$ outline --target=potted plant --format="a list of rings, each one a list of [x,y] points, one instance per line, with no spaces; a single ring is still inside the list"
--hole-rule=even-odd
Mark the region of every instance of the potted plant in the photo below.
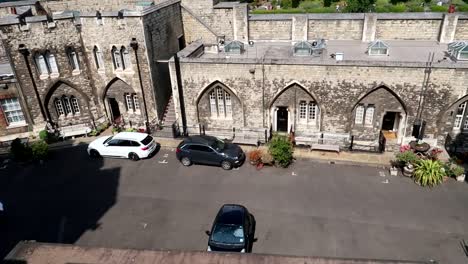
[[[443,178],[445,174],[443,170],[443,166],[440,161],[436,161],[429,159],[420,159],[415,166],[414,175],[414,179],[416,183],[424,187],[427,186],[432,187],[439,184],[443,182]]]
[[[422,141],[422,140],[419,140],[415,141],[411,141],[409,144],[414,151],[419,153],[423,153],[427,152],[430,148],[430,146],[429,144]]]
[[[250,164],[254,165],[258,165],[261,161],[262,153],[262,151],[258,149],[254,150],[249,152],[249,158]]]
[[[460,182],[464,182],[465,180],[465,170],[462,166],[456,165],[452,165],[451,169],[452,173],[452,174],[456,179],[456,180]]]
[[[403,167],[403,175],[407,177],[411,177],[413,176],[414,168],[414,164],[420,159],[414,152],[410,150],[406,150],[406,151],[398,153],[396,157],[397,162]]]
[[[273,165],[274,160],[272,155],[267,151],[266,151],[262,153],[261,158],[261,162],[265,165]]]

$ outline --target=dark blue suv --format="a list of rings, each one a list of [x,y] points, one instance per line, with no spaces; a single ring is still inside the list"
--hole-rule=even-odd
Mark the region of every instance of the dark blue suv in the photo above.
[[[192,136],[185,139],[180,143],[176,150],[176,155],[179,161],[185,166],[189,166],[194,163],[199,164],[215,165],[220,166],[225,170],[229,170],[235,167],[241,166],[245,159],[245,154],[241,148],[238,145],[226,142],[215,137],[202,135],[203,136]]]

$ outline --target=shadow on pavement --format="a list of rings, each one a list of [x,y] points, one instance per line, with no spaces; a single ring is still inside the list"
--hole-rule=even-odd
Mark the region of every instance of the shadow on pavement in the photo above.
[[[0,227],[0,259],[3,259],[18,242],[24,240],[34,240],[40,242],[63,243],[75,243],[86,231],[98,229],[100,225],[99,221],[104,214],[115,204],[120,175],[120,168],[103,169],[103,159],[90,159],[86,152],[86,143],[77,147],[51,151],[49,159],[42,164],[37,163],[19,164],[13,163],[7,168],[0,172],[0,198],[3,202],[6,214],[6,220],[4,225]]]

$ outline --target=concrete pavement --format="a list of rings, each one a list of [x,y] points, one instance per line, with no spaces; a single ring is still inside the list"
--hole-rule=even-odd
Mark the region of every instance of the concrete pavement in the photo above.
[[[154,249],[205,250],[207,241],[204,231],[209,229],[217,211],[223,203],[239,203],[245,205],[257,219],[256,241],[252,250],[256,253],[357,258],[424,260],[434,259],[444,263],[464,263],[468,260],[459,243],[468,239],[466,202],[468,198],[468,185],[451,181],[432,189],[421,188],[406,178],[389,176],[386,170],[376,167],[354,166],[319,163],[299,158],[289,169],[267,168],[258,171],[247,163],[238,170],[224,171],[219,167],[201,166],[184,167],[175,159],[173,148],[163,148],[152,159],[136,162],[116,159],[88,160],[84,146],[57,150],[46,164],[6,168],[10,181],[0,184],[0,196],[11,209],[13,220],[7,230],[6,241],[2,241],[2,248],[7,248],[20,239],[34,239],[40,241],[74,243],[80,245],[119,248]]]

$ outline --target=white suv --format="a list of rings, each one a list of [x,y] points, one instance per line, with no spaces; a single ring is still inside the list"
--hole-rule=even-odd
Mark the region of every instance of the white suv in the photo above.
[[[146,158],[156,149],[157,145],[153,138],[147,134],[134,132],[122,132],[112,136],[100,137],[89,144],[87,151],[91,157],[98,157],[103,156],[123,158],[127,158],[136,161],[142,158]]]

